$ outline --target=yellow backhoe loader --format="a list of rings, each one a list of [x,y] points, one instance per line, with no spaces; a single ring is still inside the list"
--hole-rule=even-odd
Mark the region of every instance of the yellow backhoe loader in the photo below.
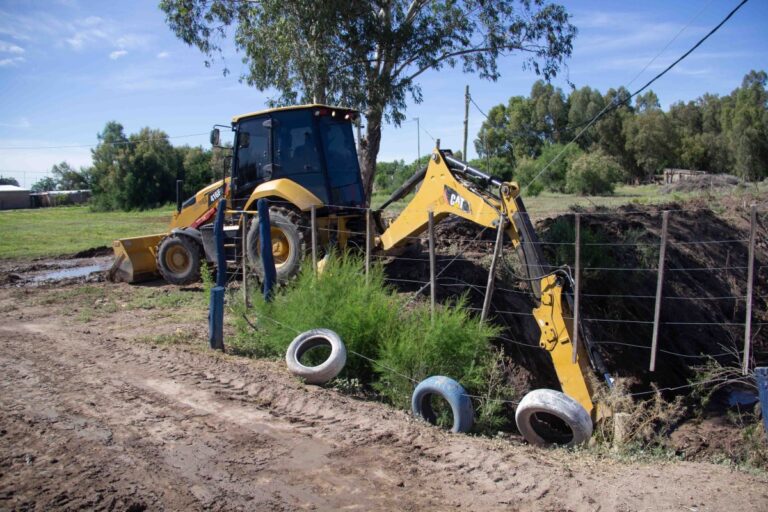
[[[333,244],[345,248],[365,229],[364,208],[367,204],[361,179],[352,127],[358,114],[353,110],[322,105],[310,105],[273,109],[234,117],[232,121],[233,138],[231,175],[203,189],[182,203],[180,196],[167,233],[115,241],[116,261],[110,273],[114,278],[132,282],[159,274],[170,283],[185,284],[198,280],[201,259],[215,260],[211,223],[221,198],[226,198],[225,248],[228,262],[239,263],[246,261],[252,272],[261,273],[255,202],[261,198],[269,198],[273,254],[279,280],[283,281],[296,274],[307,249],[311,208],[315,207],[320,245]],[[437,222],[452,214],[485,227],[498,228],[499,222],[519,256],[538,305],[532,312],[541,330],[539,345],[550,354],[564,393],[576,401],[593,420],[597,414],[592,399],[594,392],[591,366],[602,376],[608,376],[597,352],[591,347],[589,333],[572,323],[573,299],[570,276],[563,270],[549,271],[543,260],[536,235],[519,194],[519,185],[489,176],[459,160],[437,145],[426,168],[409,178],[374,215],[377,231],[374,246],[384,254],[394,251],[425,230],[430,210]],[[402,212],[389,222],[383,222],[380,211],[420,187]],[[553,428],[556,418],[546,417],[546,406],[537,419],[542,429]],[[582,329],[574,362],[572,341],[575,328]],[[216,127],[211,134],[211,144],[219,147],[220,131]],[[245,251],[240,241],[245,236]]]

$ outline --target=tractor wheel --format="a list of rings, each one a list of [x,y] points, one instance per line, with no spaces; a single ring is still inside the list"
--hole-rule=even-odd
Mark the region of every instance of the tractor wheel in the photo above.
[[[277,207],[271,207],[269,212],[270,218],[272,250],[278,282],[284,282],[292,278],[299,272],[302,260],[306,252],[306,246],[304,233],[307,228],[301,227],[301,216],[294,211]],[[247,236],[247,256],[251,270],[259,277],[263,277],[264,273],[259,246],[259,234],[258,215],[254,215]]]
[[[197,242],[186,236],[171,235],[161,241],[157,255],[157,266],[161,275],[167,282],[177,285],[186,285],[199,281],[200,277],[201,253],[201,247]]]

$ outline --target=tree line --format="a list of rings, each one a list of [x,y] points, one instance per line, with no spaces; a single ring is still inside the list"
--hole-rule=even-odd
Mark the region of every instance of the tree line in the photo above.
[[[629,91],[624,88],[610,89],[604,94],[587,86],[572,91],[566,96],[562,90],[542,81],[535,82],[528,97],[515,96],[491,109],[474,142],[479,158],[475,164],[507,179],[515,179],[525,186],[545,165],[551,165],[529,189],[534,193],[543,188],[566,192],[591,193],[611,191],[611,181],[648,182],[665,167],[681,168],[733,174],[747,181],[758,181],[768,176],[768,96],[765,71],[750,71],[743,79],[741,86],[725,97],[707,93],[693,101],[673,103],[667,112],[662,110],[657,95],[651,91],[635,97],[631,103]],[[564,147],[605,108],[607,113],[585,131],[572,146]],[[551,161],[562,152],[559,161]]]
[[[91,189],[93,193],[92,208],[99,210],[117,210],[148,209],[175,201],[176,180],[183,180],[183,200],[223,175],[226,165],[223,157],[218,151],[185,145],[176,147],[172,146],[166,133],[161,130],[147,127],[126,136],[123,125],[111,120],[98,135],[98,145],[92,149],[92,165],[75,170],[66,162],[54,165],[51,170],[52,176],[45,177],[31,187],[35,192],[55,190]]]

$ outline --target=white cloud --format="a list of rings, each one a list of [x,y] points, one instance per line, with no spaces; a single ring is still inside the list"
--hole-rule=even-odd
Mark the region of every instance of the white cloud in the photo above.
[[[109,58],[112,60],[116,60],[124,56],[128,53],[126,50],[117,50],[115,51],[114,51],[109,54]]]
[[[19,63],[24,61],[26,60],[22,57],[12,57],[10,58],[0,59],[0,67],[5,67],[14,66]]]
[[[164,59],[169,57],[170,55],[170,53],[166,51],[161,51],[163,52],[160,52],[155,56],[159,59]]]
[[[0,40],[0,52],[14,54],[19,55],[24,53],[25,51],[24,49],[14,44],[5,42]]]

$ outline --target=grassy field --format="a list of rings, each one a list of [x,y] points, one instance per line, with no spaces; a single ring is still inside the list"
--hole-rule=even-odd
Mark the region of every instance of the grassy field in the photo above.
[[[111,245],[114,239],[144,235],[166,231],[173,209],[172,205],[153,210],[130,212],[93,212],[86,206],[59,207],[21,210],[0,211],[0,259],[17,258],[28,258],[69,254],[95,247]]]

